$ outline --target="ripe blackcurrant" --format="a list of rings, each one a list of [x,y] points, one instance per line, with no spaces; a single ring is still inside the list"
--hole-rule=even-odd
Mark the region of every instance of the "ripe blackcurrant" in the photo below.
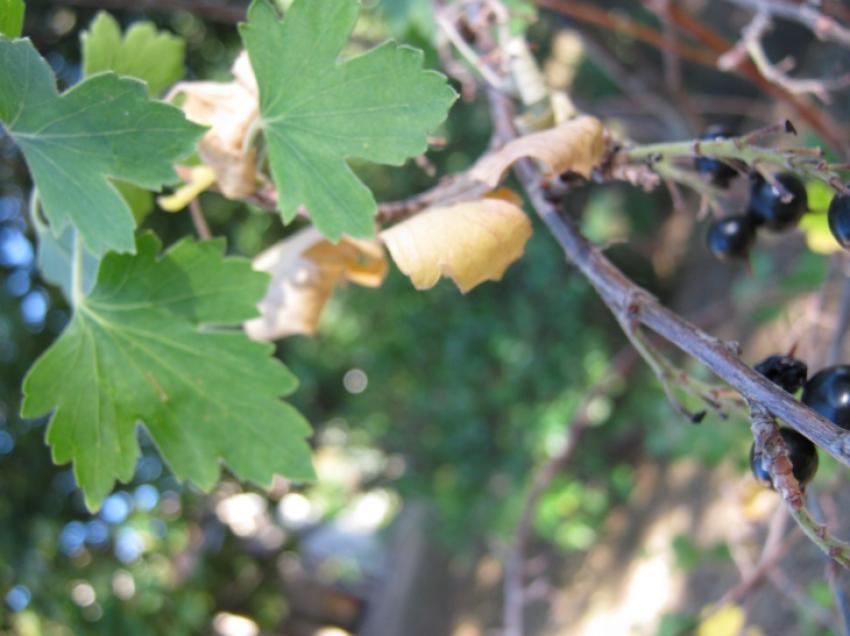
[[[756,371],[788,392],[793,394],[806,383],[807,376],[807,367],[806,363],[794,357],[781,355],[772,355],[753,367]]]
[[[755,241],[756,235],[756,229],[752,219],[745,215],[738,215],[721,219],[714,222],[709,226],[706,237],[707,246],[714,256],[721,260],[728,260],[737,258],[746,259]]]
[[[850,195],[840,194],[834,194],[828,210],[828,221],[830,229],[837,242],[845,249],[850,249]]]
[[[697,157],[695,161],[695,167],[698,172],[709,176],[712,183],[722,188],[727,188],[730,182],[738,173],[736,170],[725,163],[716,159],[705,157]],[[703,140],[712,140],[729,138],[733,136],[729,130],[722,126],[711,126],[702,137]]]
[[[850,365],[838,365],[823,369],[816,374],[805,384],[801,400],[806,405],[841,428],[850,430]]]
[[[748,212],[758,225],[764,225],[767,229],[777,232],[785,231],[796,226],[802,216],[808,209],[808,200],[804,184],[793,173],[783,173],[776,175],[776,179],[793,197],[787,202],[783,202],[781,193],[760,175],[756,174],[753,178],[751,186]]]
[[[792,472],[802,488],[814,477],[818,467],[818,454],[815,446],[811,441],[794,430],[789,428],[781,428],[780,432],[785,442],[792,467]],[[762,455],[756,456],[754,443],[750,450],[750,464],[751,470],[756,479],[766,487],[773,488],[772,480]]]

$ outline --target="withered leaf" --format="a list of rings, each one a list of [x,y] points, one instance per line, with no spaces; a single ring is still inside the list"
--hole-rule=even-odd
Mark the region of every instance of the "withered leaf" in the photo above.
[[[181,107],[188,119],[210,127],[198,144],[199,153],[203,161],[215,171],[217,183],[223,194],[231,198],[240,198],[250,195],[256,188],[256,155],[246,138],[258,116],[258,104],[257,85],[246,54],[242,52],[232,67],[234,80],[226,83],[205,81],[195,82],[181,82],[174,87],[169,95],[170,100],[181,94],[185,98]]]
[[[464,294],[485,280],[499,280],[509,265],[522,256],[525,245],[532,232],[530,220],[521,208],[507,201],[496,199],[484,199],[427,210],[382,232],[381,237],[387,246],[393,259],[403,273],[407,275],[417,289],[427,289],[434,286],[442,275],[451,277]]]
[[[379,287],[386,276],[387,264],[383,248],[377,241],[352,239],[344,236],[337,245],[327,241],[314,226],[299,232],[267,249],[253,260],[254,270],[269,272],[273,277],[265,296],[259,305],[261,316],[243,324],[250,337],[260,340],[272,340],[296,334],[312,334],[316,331],[323,308],[341,282],[346,281],[369,287]]]
[[[494,187],[500,182],[504,173],[514,162],[526,157],[532,157],[545,163],[554,175],[569,171],[577,173],[587,178],[593,169],[600,161],[605,150],[604,128],[598,119],[586,115],[572,119],[552,128],[515,139],[499,149],[484,156],[471,171],[472,178]]]

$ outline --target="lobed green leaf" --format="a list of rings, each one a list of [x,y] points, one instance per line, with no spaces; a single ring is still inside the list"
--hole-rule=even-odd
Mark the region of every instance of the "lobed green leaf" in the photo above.
[[[58,237],[71,222],[80,232],[88,249],[98,258],[108,251],[131,252],[134,248],[134,218],[128,205],[110,180],[119,179],[147,189],[157,189],[178,180],[173,165],[176,160],[191,153],[204,128],[186,120],[179,110],[169,105],[148,99],[145,86],[141,82],[107,73],[88,78],[63,94],[58,93],[52,71],[27,39],[10,41],[0,36],[0,118],[23,152],[53,232]]]
[[[291,221],[303,207],[323,234],[334,241],[344,234],[363,237],[373,235],[376,204],[372,193],[352,171],[345,159],[358,158],[396,166],[427,149],[427,133],[442,123],[457,95],[440,74],[422,69],[423,56],[420,51],[388,42],[340,64],[338,58],[355,24],[358,13],[357,0],[295,0],[282,21],[269,0],[254,0],[240,30],[259,85],[261,122],[266,138],[272,175],[279,192],[279,206],[284,220]]]
[[[24,380],[23,416],[34,417],[53,411],[46,437],[57,463],[73,461],[75,475],[90,509],[96,509],[118,480],[129,481],[140,453],[136,436],[136,423],[144,424],[175,476],[209,490],[217,480],[223,462],[239,477],[267,486],[276,473],[299,481],[314,477],[306,438],[311,427],[295,409],[278,398],[295,390],[297,381],[281,362],[270,356],[272,345],[249,340],[243,332],[210,327],[237,323],[256,314],[256,304],[265,292],[268,276],[253,271],[248,260],[223,257],[224,241],[182,241],[158,258],[159,242],[151,233],[138,238],[136,255],[108,254],[102,261],[94,290],[77,307],[71,323],[55,344],[37,361]]]

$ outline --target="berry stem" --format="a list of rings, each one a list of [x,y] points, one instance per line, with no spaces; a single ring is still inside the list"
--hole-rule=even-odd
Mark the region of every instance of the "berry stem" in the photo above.
[[[829,557],[845,568],[850,568],[850,544],[833,537],[826,526],[818,522],[805,506],[805,496],[793,473],[786,446],[775,418],[764,406],[754,401],[749,401],[751,426],[756,446],[756,453],[763,455],[764,462],[770,473],[773,485],[784,501],[790,513],[806,536]]]
[[[665,366],[661,361],[662,357],[649,342],[639,325],[617,316],[623,330],[637,351],[652,370],[661,385],[667,400],[677,412],[692,423],[697,424],[705,417],[705,411],[695,412],[687,408],[677,397],[675,391],[675,386]],[[711,407],[718,408],[716,402]]]
[[[749,143],[746,136],[708,140],[691,140],[640,145],[620,150],[622,157],[627,161],[636,162],[654,159],[654,165],[677,159],[704,157],[722,160],[739,160],[752,168],[769,165],[795,171],[807,177],[818,179],[845,194],[850,192],[835,172],[809,149],[792,149],[784,150],[759,146]]]

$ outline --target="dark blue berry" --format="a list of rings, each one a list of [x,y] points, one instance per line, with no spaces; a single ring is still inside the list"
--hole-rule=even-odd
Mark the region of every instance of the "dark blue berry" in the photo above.
[[[813,376],[805,385],[801,399],[804,404],[835,424],[842,428],[850,430],[850,365],[838,365],[823,369]]]
[[[759,373],[788,392],[793,394],[806,383],[807,375],[807,366],[805,362],[790,356],[772,355],[753,367]]]
[[[804,184],[793,173],[783,173],[776,175],[776,179],[793,196],[788,202],[782,201],[782,194],[760,175],[756,174],[753,178],[751,186],[748,213],[758,225],[764,225],[767,229],[777,232],[785,231],[796,226],[802,216],[808,209],[808,200]]]
[[[720,260],[741,259],[746,259],[755,242],[756,234],[756,228],[751,218],[746,215],[738,215],[721,219],[714,222],[709,226],[706,237],[706,243],[710,251]]]
[[[695,167],[697,171],[710,177],[711,182],[719,187],[724,188],[728,187],[729,183],[738,173],[735,169],[723,162],[716,159],[705,157],[697,157],[695,161]],[[719,139],[726,139],[733,136],[729,130],[721,126],[711,126],[701,139],[709,141]]]
[[[845,249],[850,249],[850,195],[840,194],[836,194],[832,199],[828,211],[828,221],[830,229],[837,242]]]
[[[781,428],[780,432],[785,442],[792,467],[792,473],[802,487],[812,479],[817,471],[819,461],[816,447],[811,441],[794,430],[789,428]],[[756,479],[766,487],[773,488],[772,480],[766,466],[762,455],[756,456],[755,449],[755,443],[750,448],[750,464],[751,470]]]

